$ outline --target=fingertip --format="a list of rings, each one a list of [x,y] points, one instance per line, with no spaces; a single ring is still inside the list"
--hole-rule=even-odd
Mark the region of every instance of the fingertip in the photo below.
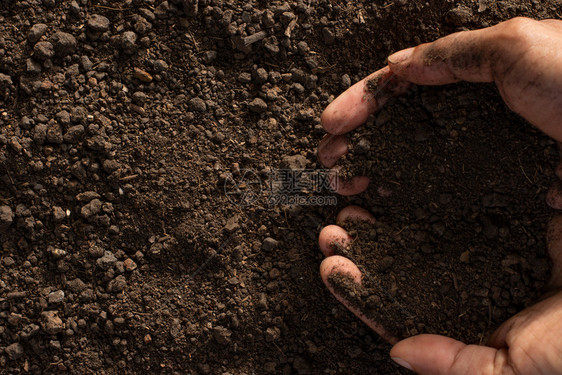
[[[352,261],[347,258],[338,255],[334,255],[327,258],[321,263],[320,267],[320,271],[321,277],[323,281],[330,291],[334,294],[334,290],[332,285],[330,284],[329,277],[336,274],[345,275],[351,277],[353,281],[359,285],[362,285],[361,278],[361,273],[359,269]]]
[[[364,221],[371,223],[375,223],[375,219],[373,215],[367,210],[358,206],[352,205],[344,208],[339,212],[336,219],[336,223],[339,225],[347,221],[357,222]]]
[[[505,351],[489,347],[476,345],[468,345],[448,337],[429,334],[423,334],[405,339],[394,345],[390,352],[391,358],[398,358],[408,364],[410,368],[420,374],[475,374],[490,375],[498,373],[512,373],[503,371],[508,369],[509,365],[506,361]]]
[[[339,135],[327,134],[321,141],[318,147],[317,153],[319,161],[323,166],[327,168],[331,168],[337,163],[338,159],[344,155],[349,151],[347,143],[347,137],[344,135]]]
[[[340,129],[339,122],[341,117],[339,113],[339,108],[340,106],[338,102],[339,97],[337,97],[325,108],[321,115],[321,124],[326,132],[333,135],[337,135],[342,134]],[[344,92],[340,96],[346,93]]]
[[[327,106],[321,116],[321,122],[324,128],[328,133],[338,135],[344,134],[356,128],[366,122],[369,116],[381,108],[387,102],[390,97],[400,95],[406,92],[410,86],[410,82],[398,78],[393,75],[388,65],[387,65],[356,83],[335,99]],[[375,90],[370,86],[374,83],[376,86]]]
[[[562,208],[562,181],[558,181],[550,187],[546,195],[546,203],[552,208],[557,210],[561,210]]]
[[[336,292],[329,279],[330,275],[341,274],[350,276],[355,283],[360,286],[362,286],[361,273],[358,267],[350,260],[341,256],[336,255],[327,258],[320,264],[320,271],[321,277],[325,285],[335,298],[360,319],[375,332],[390,343],[393,344],[397,342],[396,338],[388,333],[381,325],[366,316],[340,293]]]
[[[365,176],[354,176],[349,180],[345,180],[342,178],[336,176],[331,180],[332,185],[332,189],[337,193],[343,196],[348,196],[355,195],[359,194],[363,192],[367,189],[370,182],[369,178]]]
[[[394,345],[390,352],[390,357],[398,363],[402,365],[401,361],[396,361],[396,357],[408,365],[408,369],[422,374],[447,373],[437,371],[437,369],[450,369],[450,365],[454,358],[451,358],[452,353],[457,353],[466,345],[460,342],[450,338],[438,335],[422,334],[423,335],[413,336],[400,341]]]
[[[337,225],[328,225],[321,230],[318,240],[320,249],[325,256],[329,257],[335,254],[336,247],[340,247],[345,248],[351,244],[352,240],[351,236],[347,232],[346,230]]]
[[[370,115],[380,108],[373,94],[370,90],[367,83],[372,80],[376,80],[381,78],[390,74],[390,68],[387,66],[371,74],[353,85],[331,102],[326,108],[321,116],[321,122],[324,128],[328,133],[338,135],[344,134],[356,128],[366,122]]]
[[[348,120],[342,110],[343,105],[340,103],[343,101],[342,96],[346,95],[347,91],[346,91],[331,102],[324,110],[321,116],[321,123],[326,132],[333,135],[341,135],[346,133]]]
[[[408,369],[406,370],[414,371],[414,370],[410,364],[408,362],[401,358],[397,357],[391,357],[392,360],[396,363],[402,367]]]
[[[371,113],[377,109],[372,95],[366,89],[365,80],[361,80],[349,88],[343,93],[331,102],[325,109],[321,116],[321,124],[328,133],[336,135],[342,135],[354,129],[365,122]]]

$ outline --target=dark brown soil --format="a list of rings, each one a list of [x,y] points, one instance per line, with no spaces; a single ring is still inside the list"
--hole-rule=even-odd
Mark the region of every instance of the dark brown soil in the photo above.
[[[375,149],[388,155],[366,158],[376,178],[368,195],[338,200],[338,206],[268,205],[268,176],[277,169],[319,168],[314,150],[323,133],[318,117],[329,102],[351,84],[384,65],[387,56],[394,51],[465,28],[484,27],[518,15],[540,18],[559,17],[555,1],[490,1],[482,12],[473,1],[388,2],[306,1],[129,0],[121,1],[0,0],[0,374],[140,374],[144,373],[187,374],[393,374],[401,372],[388,358],[388,345],[336,302],[319,279],[317,237],[322,226],[334,222],[338,209],[353,202],[366,205],[388,226],[387,239],[396,242],[396,228],[404,228],[401,247],[424,256],[400,259],[399,254],[390,254],[399,265],[411,258],[411,266],[460,252],[452,237],[474,238],[466,266],[491,281],[497,269],[515,271],[507,285],[501,275],[486,296],[461,272],[456,280],[469,297],[450,303],[451,311],[466,311],[467,320],[482,320],[481,309],[471,308],[484,300],[495,310],[484,319],[488,330],[536,294],[525,294],[542,276],[529,274],[529,267],[545,264],[542,229],[548,216],[542,201],[556,153],[555,146],[507,111],[493,88],[476,85],[416,90],[373,119],[383,133]],[[476,166],[494,157],[498,169],[479,176]],[[465,164],[451,163],[445,155],[453,150],[464,156]],[[476,339],[486,330],[472,323],[465,336]],[[383,201],[374,193],[382,183],[393,194]],[[508,247],[517,257],[500,267]],[[500,307],[494,299],[494,287],[501,288]],[[472,187],[470,194],[452,189],[458,185]],[[419,163],[411,158],[413,149],[421,155]],[[408,208],[403,197],[414,192]],[[442,204],[439,192],[451,194]]]
[[[556,149],[550,140],[502,108],[493,86],[464,84],[439,88],[414,88],[409,94],[395,100],[350,137],[355,148],[341,161],[347,173],[369,175],[373,185],[361,198],[360,204],[376,212],[379,222],[373,227],[350,228],[357,239],[350,249],[336,249],[339,253],[352,259],[363,268],[364,290],[357,290],[347,278],[333,277],[333,285],[343,294],[348,294],[355,305],[368,316],[379,322],[395,337],[402,338],[421,333],[440,333],[471,343],[482,343],[495,327],[539,297],[548,278],[548,262],[545,242],[545,227],[551,212],[544,202],[544,194],[551,180],[544,171],[555,162]]]

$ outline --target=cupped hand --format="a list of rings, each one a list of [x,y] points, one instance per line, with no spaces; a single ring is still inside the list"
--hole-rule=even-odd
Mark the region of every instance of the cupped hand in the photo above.
[[[395,53],[388,58],[388,66],[372,74],[351,87],[328,106],[322,116],[322,123],[328,134],[319,145],[318,156],[324,166],[332,168],[340,157],[347,153],[346,133],[361,125],[392,96],[404,93],[411,84],[440,85],[461,81],[482,82],[495,82],[507,106],[558,142],[562,141],[562,39],[562,21],[552,20],[536,21],[524,18],[516,18],[486,29],[456,33],[435,41]],[[511,318],[496,331],[486,346],[468,345],[450,338],[434,335],[419,335],[400,341],[388,335],[378,323],[370,320],[334,291],[327,280],[331,274],[342,273],[350,275],[357,283],[361,283],[361,273],[355,264],[348,259],[333,254],[333,244],[337,242],[346,247],[352,239],[338,224],[325,227],[319,237],[320,248],[327,257],[321,265],[321,277],[335,297],[380,335],[395,345],[390,354],[396,362],[421,374],[562,374],[562,273],[562,215],[551,220],[548,233],[549,253],[553,261],[551,285],[553,292],[540,302]],[[357,176],[349,183],[337,185],[342,195],[358,194],[367,188],[368,178]],[[341,210],[337,222],[348,220],[375,220],[366,210],[354,206]],[[553,188],[548,195],[548,203],[562,209],[561,188]],[[366,84],[373,79],[381,88],[374,93]]]
[[[509,107],[545,133],[558,141],[562,141],[562,67],[562,21],[554,20],[535,21],[527,18],[516,18],[485,29],[455,33],[435,41],[397,52],[388,58],[388,65],[358,82],[333,101],[322,114],[322,122],[327,134],[318,147],[318,158],[326,168],[332,168],[340,157],[348,152],[346,134],[364,123],[370,115],[380,109],[391,96],[406,92],[410,84],[441,85],[460,81],[481,82],[495,82],[504,100]],[[367,188],[368,178],[359,176],[348,183],[337,184],[339,194],[350,195],[359,193]],[[367,85],[368,81],[378,81],[384,87],[375,95]],[[549,201],[553,206],[556,200],[553,196]],[[391,78],[393,84],[384,86]]]
[[[400,341],[386,332],[383,326],[364,315],[341,295],[336,292],[328,280],[332,274],[345,274],[351,276],[356,283],[361,284],[361,271],[351,260],[334,254],[335,243],[344,248],[352,243],[352,237],[339,225],[330,225],[325,227],[320,234],[319,239],[320,248],[327,258],[322,262],[320,269],[321,277],[328,288],[338,300],[383,338],[395,345],[390,352],[391,358],[399,364],[422,375],[467,375],[471,374],[480,375],[512,374],[525,375],[558,374],[562,373],[562,291],[562,245],[562,216],[558,216],[551,221],[548,232],[549,253],[553,261],[552,278],[549,283],[554,292],[538,303],[526,309],[505,322],[492,336],[486,346],[474,345],[467,345],[459,341],[443,336],[425,334],[411,337]],[[374,217],[366,210],[356,206],[348,206],[338,214],[337,223],[360,220],[374,222]]]

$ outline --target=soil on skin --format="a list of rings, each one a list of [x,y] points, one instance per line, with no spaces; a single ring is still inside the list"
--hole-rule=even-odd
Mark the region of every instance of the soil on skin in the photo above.
[[[0,374],[394,374],[403,372],[388,358],[389,346],[338,303],[322,284],[317,271],[322,258],[316,240],[321,227],[334,222],[338,210],[351,203],[366,205],[388,227],[377,237],[389,239],[385,250],[398,266],[427,269],[437,264],[435,273],[444,274],[442,295],[430,294],[426,300],[448,305],[443,317],[471,322],[462,334],[475,339],[537,295],[527,291],[546,277],[543,232],[547,217],[543,202],[557,151],[553,143],[535,133],[521,119],[509,114],[494,88],[474,85],[428,89],[418,88],[373,119],[379,139],[367,138],[378,155],[365,155],[375,179],[368,194],[350,199],[339,197],[337,206],[281,204],[268,200],[271,171],[320,168],[314,150],[324,133],[318,119],[324,107],[351,84],[384,65],[390,53],[459,30],[486,27],[515,16],[558,17],[557,1],[480,1],[446,1],[412,2],[152,0],[108,1],[0,0]],[[456,270],[437,263],[448,253],[459,256],[468,249],[468,262]],[[497,168],[480,176],[475,169],[492,158]],[[470,192],[454,190],[457,185],[471,187]],[[453,247],[455,235],[467,242]],[[490,281],[489,285],[472,282],[477,277]],[[474,270],[473,278],[458,270]],[[450,285],[455,276],[459,291]],[[408,249],[403,259],[398,249]],[[491,313],[482,314],[484,303]],[[449,160],[452,149],[459,155]]]
[[[402,338],[422,333],[444,334],[471,343],[481,343],[507,318],[539,298],[549,277],[545,238],[546,224],[552,212],[544,202],[544,193],[551,180],[544,171],[555,162],[555,151],[549,139],[504,110],[493,86],[462,84],[438,88],[416,87],[406,95],[390,102],[362,128],[350,135],[352,149],[340,163],[349,175],[366,175],[371,177],[371,188],[361,196],[360,204],[377,213],[378,222],[374,226],[345,224],[356,239],[349,249],[336,248],[336,252],[354,260],[363,269],[363,288],[351,285],[349,278],[338,276],[331,279],[332,285],[368,317],[380,323],[393,337]]]

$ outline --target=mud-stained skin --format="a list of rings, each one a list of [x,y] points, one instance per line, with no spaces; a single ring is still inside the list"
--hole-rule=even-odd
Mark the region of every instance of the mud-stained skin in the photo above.
[[[390,98],[398,96],[402,94],[407,90],[409,83],[394,74],[394,73],[390,72],[367,81],[365,85],[365,91],[372,96],[378,106],[381,106],[389,100]]]
[[[474,42],[471,43],[468,43],[468,48],[463,50],[457,49],[453,50],[453,52],[450,58],[450,63],[453,71],[464,70],[468,70],[479,69],[479,68],[487,58],[487,52],[481,44]]]
[[[538,21],[526,18],[515,18],[491,27],[479,30],[456,33],[436,41],[400,51],[389,57],[389,69],[382,74],[374,73],[352,94],[361,95],[362,121],[367,110],[379,109],[385,101],[400,93],[399,86],[392,74],[400,77],[402,82],[424,85],[443,85],[463,80],[471,82],[495,82],[508,107],[557,141],[562,141],[562,22],[554,19]],[[562,216],[557,216],[552,219],[547,232],[548,250],[553,262],[551,284],[552,292],[546,294],[543,299],[506,321],[496,332],[485,347],[463,345],[445,337],[433,336],[418,336],[398,343],[391,352],[391,356],[396,357],[420,373],[453,373],[451,364],[458,364],[456,373],[489,373],[548,374],[560,373],[562,365],[560,333],[562,328]],[[323,279],[332,293],[341,301],[346,291],[349,295],[343,303],[362,320],[361,310],[368,311],[369,307],[358,298],[363,292],[360,286],[347,283],[350,279],[340,278],[324,273]],[[428,357],[437,358],[428,352],[429,344],[441,355],[456,345],[441,371],[429,371],[437,361],[423,361]],[[548,193],[547,200],[550,205],[562,209],[562,183],[558,183]],[[401,330],[392,332],[392,326],[384,330],[400,337]],[[555,172],[557,178],[562,178],[562,168],[558,167]],[[340,100],[338,104],[345,103],[347,108],[351,107],[349,100]],[[380,297],[375,306],[387,306]],[[534,270],[548,276],[538,265]],[[483,360],[474,360],[478,350]],[[329,115],[324,118],[334,128]],[[372,321],[382,318],[374,315]],[[348,125],[349,130],[356,128]],[[362,288],[368,288],[364,282]],[[377,245],[381,238],[377,237]]]
[[[526,119],[542,131],[556,140],[562,140],[562,71],[562,20],[547,20],[539,21],[523,18],[515,18],[487,29],[459,32],[429,43],[415,47],[411,58],[401,63],[391,64],[391,69],[399,76],[421,84],[445,84],[465,80],[475,82],[495,82],[502,97],[509,108]],[[546,198],[548,204],[555,209],[562,209],[562,183],[557,183],[549,191]]]

